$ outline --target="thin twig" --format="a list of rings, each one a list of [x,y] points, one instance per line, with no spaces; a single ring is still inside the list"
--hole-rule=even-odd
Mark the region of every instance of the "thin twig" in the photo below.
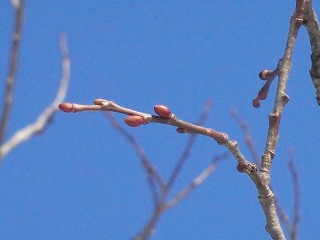
[[[15,132],[13,136],[6,142],[0,147],[0,157],[2,158],[17,146],[26,141],[33,136],[38,133],[43,131],[48,124],[52,118],[54,114],[58,109],[58,105],[63,101],[65,97],[67,92],[70,75],[70,65],[71,63],[67,48],[67,40],[65,35],[62,35],[60,41],[60,46],[62,57],[62,76],[57,94],[55,98],[51,104],[41,113],[35,122]]]
[[[143,150],[137,142],[135,138],[124,129],[116,120],[110,112],[106,112],[106,115],[112,125],[120,134],[124,136],[127,141],[129,141],[129,142],[136,152],[143,166],[146,171],[148,176],[148,180],[153,197],[155,202],[159,201],[159,198],[158,193],[155,186],[159,186],[162,191],[165,187],[165,184],[162,178],[146,155]],[[158,184],[154,185],[154,180]]]
[[[232,109],[230,112],[232,116],[239,125],[242,130],[244,136],[244,140],[250,152],[254,163],[258,166],[260,166],[260,160],[258,155],[257,150],[254,144],[253,138],[252,137],[248,126],[246,122],[239,114],[235,109]]]
[[[294,161],[292,155],[292,154],[289,150],[290,157],[288,165],[292,178],[293,187],[294,195],[294,214],[292,224],[292,226],[290,230],[291,239],[293,240],[297,240],[298,238],[298,231],[300,219],[300,197],[301,195],[300,190],[300,186],[298,173],[296,169]]]
[[[24,13],[24,4],[25,6],[24,0],[20,0],[19,4],[15,6],[15,23],[13,32],[12,37],[12,43],[11,54],[9,64],[8,76],[6,82],[4,98],[2,111],[0,123],[0,147],[4,141],[9,120],[11,110],[13,101],[13,94],[16,77],[18,68],[19,56],[19,51],[20,47],[22,30]]]
[[[172,173],[167,182],[166,189],[168,191],[174,183],[178,175],[182,168],[185,164],[186,161],[190,155],[191,151],[197,135],[195,134],[191,134],[188,140],[183,152],[176,165]],[[212,101],[208,101],[205,105],[204,109],[199,119],[196,123],[198,125],[202,125],[208,116],[210,110],[212,106]]]
[[[229,139],[227,133],[219,132],[213,129],[204,127],[191,123],[182,120],[178,118],[173,114],[168,118],[157,116],[123,107],[111,101],[100,99],[94,100],[94,105],[84,105],[73,103],[63,103],[59,105],[60,109],[65,112],[70,113],[75,113],[85,111],[109,111],[116,112],[131,116],[136,116],[141,118],[140,124],[158,123],[175,126],[177,129],[182,129],[185,131],[182,133],[192,133],[204,135],[209,137],[215,140],[218,144],[226,147],[235,157],[241,167],[238,168],[239,171],[248,173],[248,174],[256,172],[256,166],[248,161],[246,159],[239,150],[237,142]]]
[[[166,203],[165,208],[165,210],[171,208],[183,199],[192,192],[195,188],[201,184],[216,170],[216,166],[218,162],[228,157],[230,155],[227,153],[224,154],[219,156],[215,156],[210,165],[207,166],[196,178],[181,191],[174,197]]]

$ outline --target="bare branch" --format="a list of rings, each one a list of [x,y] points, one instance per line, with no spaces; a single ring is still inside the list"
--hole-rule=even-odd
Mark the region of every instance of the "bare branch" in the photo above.
[[[71,61],[67,49],[67,40],[65,35],[62,35],[60,41],[60,47],[62,55],[62,77],[60,83],[59,89],[56,96],[54,100],[39,116],[35,122],[19,130],[6,142],[0,147],[0,157],[2,158],[17,146],[26,141],[33,136],[38,133],[44,130],[52,118],[54,114],[58,109],[58,105],[64,100],[67,90],[70,77],[70,67]]]
[[[226,153],[224,154],[219,156],[215,156],[210,165],[207,166],[193,181],[180,192],[174,197],[169,201],[167,203],[165,206],[165,210],[171,208],[183,199],[189,194],[198,186],[204,182],[216,169],[216,167],[217,163],[223,159],[227,158],[230,155]]]
[[[291,18],[288,36],[284,54],[279,63],[277,68],[279,77],[277,90],[276,97],[273,110],[269,115],[269,127],[264,154],[262,158],[261,171],[269,175],[271,166],[275,153],[275,149],[277,144],[279,127],[284,105],[288,102],[289,98],[286,92],[286,87],[288,79],[291,66],[291,61],[295,40],[297,36],[299,30],[302,23],[301,14],[301,10],[304,5],[301,1],[297,0],[297,6]]]
[[[5,92],[1,117],[0,124],[0,146],[3,144],[5,137],[12,105],[13,101],[13,94],[16,77],[18,68],[19,56],[19,51],[20,47],[22,30],[24,13],[24,4],[25,6],[24,0],[20,0],[18,4],[17,3],[13,4],[15,11],[15,23],[12,38],[12,43],[11,54],[9,64],[8,76],[6,80]]]

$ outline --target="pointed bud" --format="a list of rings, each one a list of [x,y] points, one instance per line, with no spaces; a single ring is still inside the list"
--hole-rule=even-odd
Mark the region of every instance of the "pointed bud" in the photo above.
[[[136,116],[132,115],[134,116],[129,116],[125,118],[124,122],[128,125],[132,127],[137,127],[143,124],[144,122],[144,118],[140,116]]]
[[[272,72],[271,70],[262,70],[259,74],[259,78],[262,80],[267,80]]]
[[[161,117],[169,119],[170,117],[171,119],[172,114],[170,110],[167,106],[161,105],[155,105],[154,107],[154,111]]]
[[[59,104],[59,109],[64,112],[69,113],[73,111],[73,104],[71,103],[63,103]]]

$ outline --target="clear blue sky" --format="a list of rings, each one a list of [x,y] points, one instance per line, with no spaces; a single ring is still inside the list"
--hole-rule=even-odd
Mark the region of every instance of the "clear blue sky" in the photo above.
[[[188,121],[196,121],[207,99],[213,99],[214,106],[205,125],[228,134],[231,139],[237,140],[243,153],[250,159],[250,154],[243,141],[241,130],[228,112],[234,107],[247,120],[260,156],[263,152],[268,124],[267,115],[271,112],[274,100],[275,84],[271,89],[270,95],[257,110],[250,104],[263,83],[258,77],[259,71],[266,68],[274,68],[283,53],[291,14],[295,6],[294,1],[107,1],[27,1],[20,65],[8,137],[18,129],[34,121],[38,115],[53,99],[57,90],[61,71],[61,60],[58,45],[59,33],[67,32],[72,60],[72,77],[66,102],[90,103],[96,98],[110,99],[125,106],[152,113],[154,104],[167,104],[177,116]],[[150,215],[152,204],[145,174],[132,148],[110,125],[101,112],[69,114],[59,112],[45,132],[17,148],[5,158],[0,170],[0,239],[33,240],[128,239],[138,232]],[[285,209],[292,217],[292,184],[287,165],[288,160],[287,147],[293,148],[302,190],[301,239],[315,239],[320,229],[319,205],[320,199],[319,176],[319,135],[320,110],[315,100],[315,91],[308,73],[310,66],[310,48],[306,30],[301,29],[294,51],[292,70],[287,90],[290,100],[285,109],[281,123],[280,138],[272,171],[272,185]],[[264,230],[265,220],[257,196],[257,192],[247,175],[238,173],[235,160],[231,157],[217,167],[217,171],[202,185],[178,205],[163,216],[157,226],[153,240],[176,239],[270,239]],[[167,177],[189,136],[177,134],[171,126],[148,125],[137,128],[126,127],[137,139],[161,174]],[[177,192],[196,176],[210,161],[212,157],[227,151],[210,139],[199,136],[191,157],[173,190]],[[0,2],[0,43],[0,76],[3,81],[6,75],[13,15],[9,0]],[[316,10],[320,10],[319,2],[314,1]],[[122,122],[123,116],[117,114],[117,119]]]

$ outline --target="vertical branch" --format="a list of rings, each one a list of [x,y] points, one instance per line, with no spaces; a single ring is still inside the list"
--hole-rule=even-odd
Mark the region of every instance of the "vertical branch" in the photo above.
[[[289,98],[286,92],[286,87],[288,79],[291,66],[291,61],[293,50],[294,44],[299,30],[302,23],[302,15],[306,0],[297,0],[297,6],[293,15],[291,18],[289,31],[286,45],[284,54],[278,65],[278,74],[279,78],[278,83],[276,97],[273,110],[269,115],[269,128],[266,143],[265,150],[262,158],[261,169],[262,172],[267,174],[269,179],[271,166],[275,153],[275,149],[277,144],[280,122],[284,106],[288,102]]]
[[[294,210],[294,214],[292,224],[292,226],[290,230],[290,235],[292,240],[297,240],[298,238],[298,228],[300,220],[300,192],[299,179],[297,171],[295,166],[294,161],[292,158],[290,158],[289,163],[289,167],[292,177],[293,186],[294,194],[294,207],[293,205]]]
[[[320,104],[320,30],[318,21],[315,13],[310,2],[306,6],[306,8],[303,19],[303,24],[306,28],[308,32],[310,40],[312,54],[311,57],[311,61],[312,63],[310,71],[310,75],[316,90],[316,99],[319,106]]]
[[[0,146],[2,145],[5,137],[6,132],[10,114],[13,100],[13,92],[17,73],[19,57],[19,52],[21,40],[22,27],[23,23],[24,11],[24,0],[20,0],[17,4],[13,5],[15,9],[15,21],[13,33],[12,38],[12,44],[9,63],[8,75],[6,81],[3,106],[0,123]]]
[[[50,121],[54,115],[58,108],[58,106],[64,99],[66,95],[70,78],[70,72],[71,60],[68,52],[67,43],[67,39],[65,35],[62,35],[60,39],[60,49],[62,56],[62,75],[59,88],[55,98],[51,104],[47,106],[44,110],[38,117],[34,123],[30,124],[19,130],[15,132],[13,136],[7,141],[0,146],[0,158],[2,158],[12,150],[16,147],[29,139],[33,136],[40,132],[44,131]]]

